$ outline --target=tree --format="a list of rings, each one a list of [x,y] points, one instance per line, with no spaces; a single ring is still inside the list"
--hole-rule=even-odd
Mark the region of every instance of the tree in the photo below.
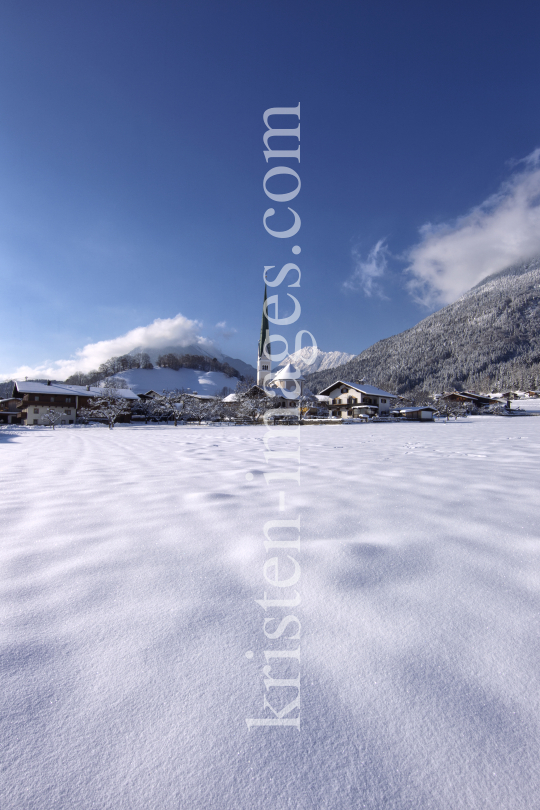
[[[216,401],[215,397],[209,400],[200,398],[193,395],[187,395],[185,398],[185,412],[188,418],[196,419],[199,424],[204,420],[210,419],[216,413]],[[222,400],[217,400],[219,403]]]
[[[97,394],[89,400],[87,407],[80,410],[80,415],[87,417],[98,417],[106,419],[110,430],[112,430],[119,417],[123,415],[130,415],[131,409],[125,398],[121,396],[115,388],[111,387],[102,388],[103,393]]]
[[[126,380],[122,378],[116,377],[112,377],[106,381],[106,388],[109,389],[119,390],[123,390],[128,388],[128,384]]]
[[[54,431],[55,425],[59,423],[65,414],[58,409],[53,408],[49,407],[43,418],[47,421]]]
[[[172,417],[176,428],[179,419],[185,409],[185,405],[186,395],[181,391],[170,391],[164,390],[162,394],[149,401],[148,406],[151,413],[158,416],[163,417],[167,420]]]

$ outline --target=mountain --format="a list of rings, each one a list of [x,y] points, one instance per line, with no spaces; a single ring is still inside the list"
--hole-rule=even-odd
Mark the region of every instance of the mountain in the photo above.
[[[308,375],[310,389],[318,391],[340,378],[347,380],[365,379],[371,383],[400,394],[424,391],[435,393],[456,388],[484,391],[519,387],[523,389],[540,387],[540,257],[508,268],[488,277],[466,293],[457,301],[432,314],[410,329],[376,343],[345,364],[333,369]]]
[[[336,351],[330,352],[324,352],[319,349],[308,346],[290,355],[280,363],[280,366],[284,366],[291,362],[297,369],[311,373],[332,369],[345,363],[354,358],[354,355]]]
[[[256,378],[256,368],[249,364],[239,359],[233,358],[223,354],[217,347],[210,348],[206,348],[199,344],[193,344],[182,347],[171,345],[159,349],[148,348],[140,346],[128,353],[133,356],[145,351],[149,356],[152,363],[157,366],[158,356],[172,353],[180,356],[187,355],[197,355],[209,358],[215,358],[221,362],[225,362],[238,371],[242,376]]]
[[[240,374],[246,378],[251,378],[256,379],[257,375],[257,371],[255,367],[239,359],[230,357],[222,354],[222,362],[226,362],[233,368],[240,372]]]

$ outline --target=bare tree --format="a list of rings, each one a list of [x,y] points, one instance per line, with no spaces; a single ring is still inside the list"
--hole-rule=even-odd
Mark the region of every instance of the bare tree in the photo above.
[[[44,415],[43,417],[49,424],[54,431],[55,425],[59,423],[64,415],[60,410],[50,407]]]
[[[148,404],[151,413],[158,416],[163,417],[168,421],[170,417],[173,421],[176,428],[179,418],[183,415],[185,408],[186,395],[181,391],[170,391],[164,390],[162,394],[152,399]]]
[[[81,415],[87,417],[97,417],[106,419],[109,429],[113,429],[116,422],[120,416],[131,414],[131,409],[125,398],[120,395],[116,389],[108,387],[103,389],[103,393],[97,394],[89,400],[87,407],[80,410]]]

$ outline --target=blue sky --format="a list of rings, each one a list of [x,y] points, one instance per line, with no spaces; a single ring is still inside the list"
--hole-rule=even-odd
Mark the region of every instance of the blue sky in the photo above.
[[[378,340],[407,328],[506,263],[539,253],[540,127],[538,38],[540,5],[530,2],[345,2],[297,1],[101,2],[4,0],[0,7],[0,375],[22,369],[70,369],[53,362],[100,359],[95,344],[119,354],[116,339],[160,320],[186,338],[198,335],[217,342],[225,353],[254,363],[258,338],[265,266],[292,262],[291,240],[278,240],[265,233],[261,217],[270,204],[264,193],[263,113],[268,107],[301,105],[301,164],[301,191],[292,205],[302,218],[302,229],[293,241],[301,246],[302,287],[297,292],[303,316],[286,335],[308,328],[322,349],[357,353]]]

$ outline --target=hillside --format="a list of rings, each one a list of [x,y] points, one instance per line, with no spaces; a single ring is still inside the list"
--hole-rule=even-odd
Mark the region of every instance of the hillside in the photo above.
[[[510,267],[487,278],[452,304],[429,316],[412,328],[378,342],[338,368],[307,375],[310,387],[318,391],[340,377],[344,379],[365,379],[369,382],[400,394],[424,390],[433,393],[456,388],[468,388],[484,391],[509,387],[540,388],[540,257],[528,262]]]
[[[142,345],[128,353],[133,356],[143,352],[147,353],[152,363],[156,366],[158,362],[158,356],[170,353],[180,356],[187,355],[197,355],[209,358],[215,357],[220,361],[228,364],[238,371],[242,375],[248,377],[256,377],[256,368],[252,365],[238,358],[233,358],[223,354],[216,346],[211,351],[199,344],[192,344],[187,346],[181,347],[175,345],[165,346],[159,349],[149,348]]]

